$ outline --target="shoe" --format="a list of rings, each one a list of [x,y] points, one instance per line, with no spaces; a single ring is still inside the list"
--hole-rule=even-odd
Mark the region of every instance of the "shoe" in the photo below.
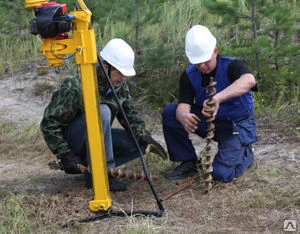
[[[167,172],[165,175],[166,178],[174,180],[181,179],[191,176],[195,175],[197,172],[197,166],[195,161],[183,161],[182,163],[173,170]]]
[[[165,160],[169,159],[168,158],[167,154],[163,148],[152,144],[149,144],[146,149],[145,152],[146,154],[149,153],[149,152],[154,154]]]
[[[85,185],[87,189],[91,189],[92,187],[92,177],[90,173],[84,173]]]
[[[125,184],[122,182],[113,177],[109,176],[109,183],[110,191],[123,191],[127,190],[126,184]],[[92,187],[92,177],[90,173],[86,173],[84,174],[85,180],[85,184],[86,188],[91,189]]]
[[[255,159],[253,157],[253,160],[249,166],[248,166],[247,170],[253,170],[257,168],[257,163]]]
[[[251,153],[251,155],[253,159],[251,163],[248,167],[247,170],[254,169],[258,166],[257,165],[256,161],[254,157],[254,150],[250,144],[249,148]]]
[[[123,191],[127,190],[127,188],[126,184],[111,176],[109,176],[109,183],[110,191]]]

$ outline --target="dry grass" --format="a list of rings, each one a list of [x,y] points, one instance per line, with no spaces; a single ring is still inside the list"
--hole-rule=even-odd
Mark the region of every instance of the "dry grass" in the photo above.
[[[45,145],[41,135],[36,125],[29,125],[23,129],[15,128],[11,123],[2,125],[0,139],[0,149],[1,159],[0,163],[1,177],[0,195],[1,199],[0,233],[18,232],[27,233],[35,232],[84,233],[218,233],[274,233],[283,232],[283,222],[287,219],[299,220],[299,206],[300,202],[299,185],[299,145],[297,139],[288,135],[282,135],[277,140],[278,144],[272,143],[268,137],[263,135],[271,126],[264,129],[262,124],[258,133],[261,139],[256,146],[257,155],[256,166],[247,172],[241,177],[228,184],[214,182],[212,194],[204,194],[204,185],[201,177],[193,178],[197,181],[191,186],[163,202],[166,212],[163,217],[143,217],[139,216],[115,217],[85,224],[75,222],[73,226],[62,228],[62,224],[75,220],[94,215],[88,210],[88,203],[93,197],[92,191],[84,189],[84,182],[83,177],[67,175],[60,171],[52,171],[48,169],[47,164],[53,157]],[[146,181],[132,181],[125,178],[124,182],[128,184],[129,190],[125,192],[111,194],[113,204],[112,209],[135,210],[158,210],[156,203]],[[153,155],[147,155],[146,159],[148,167],[151,173],[160,176],[159,180],[154,181],[155,188],[160,198],[180,187],[188,181],[169,181],[163,177],[163,173],[174,165]],[[141,165],[138,159],[125,166],[141,171]],[[266,146],[270,147],[266,152]],[[295,158],[291,156],[294,152]]]

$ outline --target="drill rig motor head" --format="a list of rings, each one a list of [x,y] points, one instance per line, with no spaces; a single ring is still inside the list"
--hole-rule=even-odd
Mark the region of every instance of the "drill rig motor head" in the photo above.
[[[47,38],[56,37],[59,35],[69,32],[71,29],[71,21],[75,17],[72,15],[66,15],[67,9],[66,4],[59,4],[55,2],[51,2],[49,3],[44,3],[34,9],[34,11],[36,18],[32,19],[30,23],[30,29],[31,33],[35,35],[39,35],[43,38]]]

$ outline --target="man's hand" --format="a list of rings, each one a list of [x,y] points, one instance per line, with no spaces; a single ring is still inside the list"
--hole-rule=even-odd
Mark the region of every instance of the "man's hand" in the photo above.
[[[183,103],[179,103],[176,110],[176,118],[182,125],[186,131],[187,132],[190,134],[190,133],[194,133],[196,131],[198,127],[198,123],[201,121],[199,117],[193,113],[191,113],[191,105]]]
[[[212,117],[214,118],[217,114],[219,108],[219,104],[218,100],[214,97],[213,96],[212,101],[209,101],[208,99],[204,101],[203,106],[202,113],[206,118],[210,118]]]
[[[188,133],[193,133],[197,130],[198,126],[198,124],[201,120],[200,121],[199,117],[192,113],[186,113],[185,117],[183,119],[182,117],[181,123],[185,129]]]
[[[148,135],[141,135],[143,134],[139,135],[138,140],[139,144],[147,148],[148,145],[151,145],[150,150],[150,152],[157,154],[164,159],[168,159],[167,154],[163,147],[156,141],[150,136]]]
[[[82,170],[80,168],[81,163],[80,161],[72,151],[69,152],[62,156],[61,161],[63,168],[67,174],[82,174]]]

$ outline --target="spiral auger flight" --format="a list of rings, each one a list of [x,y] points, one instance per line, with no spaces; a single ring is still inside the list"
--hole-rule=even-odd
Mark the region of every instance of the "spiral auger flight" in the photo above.
[[[148,179],[144,172],[136,172],[129,169],[123,169],[111,168],[107,168],[108,175],[114,177],[122,178],[126,178],[136,180],[143,180],[147,181]],[[55,170],[64,170],[64,169],[60,161],[59,162],[55,160],[53,161],[48,163],[49,168]],[[86,173],[90,173],[90,168],[85,166],[81,164],[77,164],[78,167],[83,174]],[[157,180],[158,178],[157,176],[151,175],[150,174],[150,179]]]
[[[214,132],[215,126],[213,122],[215,118],[212,116],[206,119],[207,124],[208,128],[207,126],[206,146],[202,163],[204,171],[205,191],[207,193],[211,192],[212,186],[212,177],[211,173],[213,172],[213,167],[212,165],[214,157],[212,148],[213,142]],[[215,86],[216,82],[213,81],[213,77],[210,77],[209,85],[207,86],[208,98],[208,103],[206,103],[210,106],[214,106],[215,102],[213,101],[213,97],[216,92]]]
[[[135,172],[131,170],[127,169],[120,169],[112,168],[108,168],[108,174],[113,177],[124,178],[126,178],[136,180],[140,180],[140,179],[148,181],[146,180],[148,180],[145,174],[146,173],[140,172]],[[150,178],[156,180],[154,179],[158,179],[158,177],[150,175]]]

